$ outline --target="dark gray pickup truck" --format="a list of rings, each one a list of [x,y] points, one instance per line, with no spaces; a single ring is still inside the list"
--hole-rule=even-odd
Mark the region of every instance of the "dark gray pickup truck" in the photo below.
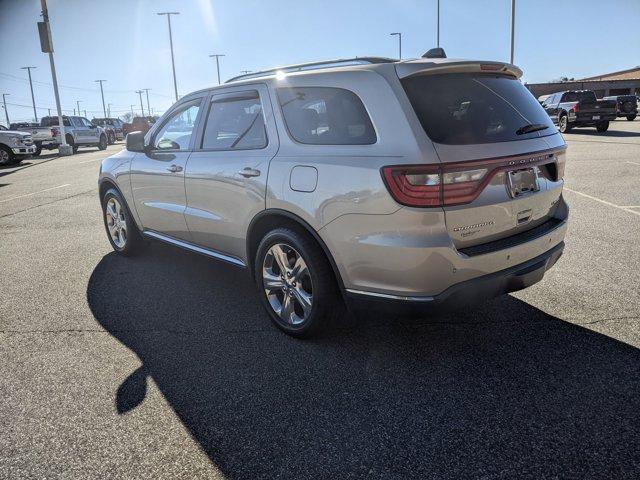
[[[617,102],[613,100],[597,100],[594,92],[590,90],[573,90],[569,91],[559,92],[549,95],[541,104],[561,133],[569,132],[573,127],[596,127],[598,132],[605,132],[609,126],[609,122],[615,120],[617,115]]]

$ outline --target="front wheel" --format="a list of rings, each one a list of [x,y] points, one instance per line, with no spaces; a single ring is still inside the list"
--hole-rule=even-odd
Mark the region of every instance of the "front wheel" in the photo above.
[[[15,156],[10,148],[5,146],[6,145],[0,145],[0,166],[7,166],[12,164]]]
[[[602,121],[604,122],[599,122],[596,126],[597,131],[600,132],[605,132],[608,130],[609,126],[609,121]]]
[[[100,136],[100,139],[98,145],[97,145],[99,150],[104,150],[107,148],[108,144],[107,138],[104,134]]]
[[[36,149],[35,152],[31,154],[32,156],[36,157],[42,154],[42,149],[41,145],[36,145]]]
[[[274,324],[286,333],[296,337],[308,337],[327,324],[336,312],[337,296],[335,280],[330,266],[324,253],[317,243],[307,235],[288,228],[278,228],[267,233],[260,243],[255,260],[255,279],[260,291],[262,301]]]
[[[123,199],[118,191],[112,188],[105,193],[102,199],[103,218],[106,231],[109,241],[113,249],[118,253],[124,256],[131,256],[137,254],[146,244],[135,223]]]
[[[568,118],[566,114],[562,114],[559,118],[558,123],[558,127],[560,132],[562,133],[566,133],[570,131],[571,127],[570,127],[568,122]]]
[[[635,119],[637,115],[635,114],[630,114],[632,115],[627,115],[626,118],[628,121],[632,121],[635,120]]]
[[[108,142],[110,145],[115,143],[116,139],[114,134],[111,131],[108,135]]]

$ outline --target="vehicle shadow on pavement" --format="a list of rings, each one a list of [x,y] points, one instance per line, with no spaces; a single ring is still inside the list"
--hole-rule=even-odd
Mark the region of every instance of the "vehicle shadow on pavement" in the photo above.
[[[319,339],[303,341],[290,338],[272,328],[246,272],[154,243],[144,255],[129,260],[109,253],[95,267],[87,288],[88,303],[98,323],[138,356],[142,365],[113,388],[115,410],[124,415],[145,401],[147,381],[151,377],[184,425],[214,464],[229,478],[416,478],[615,477],[636,476],[640,467],[638,416],[640,409],[640,351],[608,337],[560,320],[508,295],[479,308],[424,320],[402,320],[370,314],[367,318],[349,318]]]
[[[600,137],[616,137],[620,138],[627,137],[640,137],[640,132],[627,131],[623,130],[615,130],[616,124],[611,124],[610,129],[605,132],[598,132],[594,129],[584,129],[576,128],[571,130],[570,133],[572,135],[580,135]]]

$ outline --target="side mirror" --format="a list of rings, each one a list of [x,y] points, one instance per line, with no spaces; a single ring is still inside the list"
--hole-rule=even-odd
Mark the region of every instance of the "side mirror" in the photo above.
[[[134,131],[127,134],[126,139],[126,150],[133,152],[145,152],[144,135],[141,131]]]

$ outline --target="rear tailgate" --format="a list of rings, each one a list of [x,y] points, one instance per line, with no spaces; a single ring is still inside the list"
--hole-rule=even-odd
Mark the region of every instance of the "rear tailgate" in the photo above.
[[[536,100],[514,76],[476,71],[476,72],[433,74],[419,72],[405,77],[401,81],[420,123],[433,143],[440,160],[441,204],[444,209],[448,233],[458,250],[507,238],[540,227],[554,218],[561,194],[565,144],[544,110]]]
[[[577,115],[578,119],[592,120],[593,119],[598,120],[594,117],[602,116],[600,117],[615,115],[617,114],[617,102],[614,100],[598,100],[596,101],[583,101],[579,102]]]

